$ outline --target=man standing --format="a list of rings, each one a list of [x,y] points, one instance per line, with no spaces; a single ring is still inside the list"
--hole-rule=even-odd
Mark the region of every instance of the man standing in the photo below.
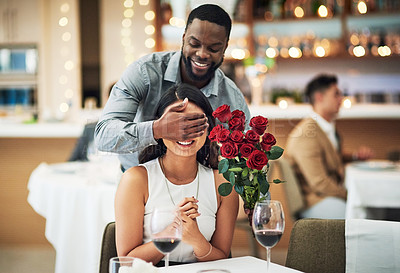
[[[307,84],[305,93],[312,105],[313,111],[311,117],[302,120],[292,131],[289,135],[285,151],[285,155],[295,171],[303,192],[307,208],[303,212],[301,216],[307,218],[345,219],[345,211],[347,192],[343,184],[344,174],[344,168],[343,161],[346,156],[341,153],[340,142],[338,135],[335,128],[335,120],[338,114],[342,101],[342,94],[338,87],[336,76],[330,75],[319,75]],[[357,153],[354,153],[354,157],[360,160],[367,159],[372,155],[371,151],[365,147],[361,147]]]
[[[154,108],[162,94],[172,86],[181,82],[187,83],[198,87],[206,96],[214,109],[223,104],[229,104],[232,110],[238,109],[244,111],[247,117],[251,116],[242,94],[237,87],[219,68],[223,61],[224,53],[227,48],[232,24],[229,15],[217,5],[207,4],[198,7],[189,14],[185,31],[182,38],[182,47],[180,52],[159,52],[148,55],[136,61],[129,66],[120,79],[115,85],[104,109],[95,131],[95,139],[99,150],[118,153],[123,170],[138,164],[138,152],[149,145],[156,144],[156,139],[163,138],[175,141],[186,141],[200,136],[206,131],[208,126],[206,117],[203,115],[187,114],[183,112],[187,104],[187,100],[173,106],[159,120],[149,120],[153,116]]]

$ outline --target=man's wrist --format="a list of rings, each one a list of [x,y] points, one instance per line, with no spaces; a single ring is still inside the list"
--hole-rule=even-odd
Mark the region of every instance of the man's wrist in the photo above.
[[[158,120],[154,120],[152,124],[152,126],[153,136],[154,140],[159,140],[157,139],[161,138],[158,134]]]

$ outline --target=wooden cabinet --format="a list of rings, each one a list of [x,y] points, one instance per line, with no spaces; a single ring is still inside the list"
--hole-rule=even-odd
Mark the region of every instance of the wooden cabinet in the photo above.
[[[35,0],[2,0],[0,3],[0,43],[35,43],[39,41],[40,33],[39,1]]]

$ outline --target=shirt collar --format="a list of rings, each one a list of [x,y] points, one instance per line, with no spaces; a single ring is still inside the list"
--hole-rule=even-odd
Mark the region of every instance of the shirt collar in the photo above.
[[[180,69],[180,65],[181,53],[182,52],[178,51],[174,53],[170,59],[164,75],[164,80],[172,82],[179,83],[181,82]]]
[[[179,83],[183,80],[181,80],[180,69],[181,51],[177,51],[171,57],[164,75],[164,80],[177,83]],[[218,94],[218,90],[219,80],[222,76],[221,74],[222,72],[218,69],[217,69],[209,84],[200,89],[204,94],[206,97],[210,97],[210,95],[214,95],[217,96]]]
[[[332,122],[329,122],[326,120],[321,116],[317,113],[313,111],[311,115],[312,119],[314,119],[322,130],[326,133],[334,132],[335,130],[335,124],[332,120]]]

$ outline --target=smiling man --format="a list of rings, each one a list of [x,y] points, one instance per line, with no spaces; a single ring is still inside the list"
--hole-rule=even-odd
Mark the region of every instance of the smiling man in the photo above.
[[[104,109],[95,131],[95,139],[99,150],[118,153],[123,170],[127,169],[138,164],[138,153],[147,146],[156,144],[156,139],[162,138],[178,142],[187,142],[206,133],[208,127],[207,120],[203,115],[184,112],[188,100],[179,103],[169,109],[159,120],[152,120],[154,109],[162,94],[172,86],[181,82],[196,86],[205,94],[214,109],[224,104],[230,105],[232,110],[238,109],[244,111],[246,116],[250,117],[250,113],[243,96],[238,88],[219,68],[223,61],[224,54],[228,44],[232,23],[228,14],[217,5],[207,4],[198,7],[189,14],[185,31],[182,38],[182,50],[177,52],[155,52],[136,61],[129,66],[114,87]]]

